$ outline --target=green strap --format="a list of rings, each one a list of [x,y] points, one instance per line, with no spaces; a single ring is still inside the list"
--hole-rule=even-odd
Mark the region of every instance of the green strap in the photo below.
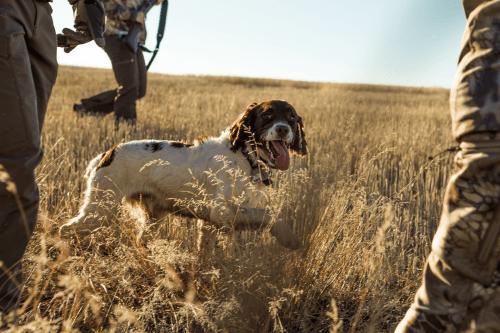
[[[160,48],[161,42],[164,36],[167,18],[168,8],[168,0],[164,0],[162,4],[161,9],[159,23],[157,35],[157,43],[152,55],[152,56],[148,63],[146,67],[148,71],[158,53]]]

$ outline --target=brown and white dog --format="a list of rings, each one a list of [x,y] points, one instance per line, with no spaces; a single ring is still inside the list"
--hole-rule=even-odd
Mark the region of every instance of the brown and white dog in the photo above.
[[[273,100],[249,105],[244,113],[218,137],[210,138],[201,143],[187,144],[172,141],[142,140],[120,144],[93,159],[86,170],[87,187],[79,214],[60,228],[62,236],[69,233],[86,234],[117,217],[120,202],[138,203],[150,217],[157,217],[163,212],[175,213],[199,218],[221,227],[226,226],[242,229],[259,229],[271,223],[271,217],[266,208],[264,189],[271,182],[269,178],[270,169],[287,170],[290,164],[290,151],[303,156],[307,151],[302,119],[287,101]],[[297,249],[299,242],[289,226],[279,220],[271,226],[271,232],[283,246]],[[211,204],[199,201],[200,197],[210,198]],[[234,198],[245,197],[236,204]],[[194,202],[202,203],[190,205]]]

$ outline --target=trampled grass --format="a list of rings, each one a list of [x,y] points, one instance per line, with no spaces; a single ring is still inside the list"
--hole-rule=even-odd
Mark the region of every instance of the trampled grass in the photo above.
[[[150,75],[148,96],[139,103],[139,124],[134,128],[123,127],[115,131],[112,116],[101,118],[75,116],[70,106],[78,99],[114,86],[111,71],[62,67],[47,114],[43,138],[45,156],[37,175],[42,195],[39,224],[25,260],[27,282],[26,301],[19,318],[9,324],[13,331],[28,329],[38,332],[108,332],[382,332],[391,330],[404,313],[416,290],[432,236],[438,222],[442,197],[451,166],[451,155],[443,154],[432,160],[428,158],[453,144],[449,130],[448,93],[444,90],[362,85],[327,84],[240,78]],[[85,240],[68,243],[57,236],[56,228],[76,213],[84,185],[83,173],[90,159],[118,142],[143,138],[192,140],[201,135],[216,135],[227,126],[252,102],[269,99],[287,99],[303,117],[310,153],[305,159],[295,158],[291,170],[279,176],[280,187],[271,190],[271,203],[294,228],[304,244],[300,250],[292,251],[279,247],[267,232],[227,233],[205,226],[210,231],[212,246],[198,242],[200,222],[192,219],[167,216],[159,227],[146,230],[141,238],[133,220],[124,216],[111,228],[104,228]]]

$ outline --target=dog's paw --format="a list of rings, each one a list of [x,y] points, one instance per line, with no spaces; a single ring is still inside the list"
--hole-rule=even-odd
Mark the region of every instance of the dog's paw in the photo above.
[[[90,227],[86,221],[82,221],[79,217],[75,217],[64,224],[59,228],[59,234],[61,238],[68,239],[74,236],[78,235],[79,237],[86,236],[91,233],[92,230],[88,228]]]
[[[59,236],[62,238],[66,239],[71,237],[71,236],[74,232],[74,225],[75,223],[70,220],[70,221],[66,223],[59,227]]]
[[[271,229],[271,233],[277,240],[281,245],[289,249],[294,250],[298,249],[301,245],[300,241],[296,235],[295,235],[290,226],[281,221],[279,221],[272,225]]]

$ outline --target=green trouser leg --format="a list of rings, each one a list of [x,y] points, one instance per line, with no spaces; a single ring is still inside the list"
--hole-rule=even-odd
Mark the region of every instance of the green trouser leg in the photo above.
[[[36,223],[39,196],[34,177],[34,170],[41,159],[40,134],[48,101],[57,73],[55,33],[52,22],[50,5],[46,2],[39,2],[32,0],[15,1],[9,0],[0,0],[0,164],[6,169],[15,185],[21,208],[11,191],[8,191],[5,183],[0,183],[0,259],[2,266],[0,273],[0,311],[8,311],[17,305],[22,284],[21,271],[21,260]]]
[[[88,98],[82,99],[82,103],[87,111],[95,113],[107,114],[114,111],[117,120],[134,120],[137,118],[136,111],[136,101],[144,97],[146,93],[147,81],[147,75],[145,62],[142,50],[140,49],[134,54],[124,42],[116,36],[113,35],[105,37],[106,43],[105,50],[111,61],[115,78],[119,86],[117,89],[106,91]]]

